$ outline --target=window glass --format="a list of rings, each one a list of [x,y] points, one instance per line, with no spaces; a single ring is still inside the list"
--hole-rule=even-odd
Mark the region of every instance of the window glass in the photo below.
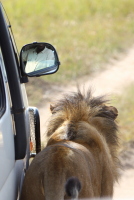
[[[4,66],[4,62],[1,50],[1,47],[0,50],[0,65],[3,66]],[[4,79],[7,83],[7,78],[6,74],[5,67],[2,67],[2,68],[4,75]]]
[[[6,102],[5,93],[3,80],[1,68],[2,66],[2,55],[0,50],[0,117],[4,114],[6,107]]]

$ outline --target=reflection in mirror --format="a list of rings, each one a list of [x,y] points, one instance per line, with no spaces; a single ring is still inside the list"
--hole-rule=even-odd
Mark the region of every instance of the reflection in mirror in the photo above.
[[[30,74],[28,73],[38,74],[35,72],[40,72],[40,73],[44,72],[46,74],[52,73],[56,71],[58,67],[57,62],[56,52],[53,46],[47,43],[31,43],[33,44],[29,44],[23,47],[21,53],[21,57],[23,68],[25,73]]]

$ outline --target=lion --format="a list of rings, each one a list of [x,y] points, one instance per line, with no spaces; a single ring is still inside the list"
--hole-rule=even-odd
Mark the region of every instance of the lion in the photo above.
[[[117,109],[115,107],[106,105],[109,101],[105,99],[105,96],[93,97],[90,89],[84,95],[78,88],[77,92],[67,94],[57,101],[55,105],[51,105],[50,109],[52,113],[47,129],[47,135],[48,139],[46,147],[39,153],[35,157],[26,173],[22,189],[21,200],[53,200],[95,198],[108,197],[112,197],[114,184],[118,180],[119,174],[118,147],[119,142],[118,135],[118,128],[116,120],[118,113]]]

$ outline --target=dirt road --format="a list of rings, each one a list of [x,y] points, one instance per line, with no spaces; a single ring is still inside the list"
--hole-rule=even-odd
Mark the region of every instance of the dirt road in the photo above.
[[[111,95],[115,93],[117,94],[122,93],[127,86],[134,83],[134,48],[128,51],[121,60],[115,61],[114,61],[106,67],[106,70],[98,74],[95,74],[91,77],[85,77],[81,79],[78,81],[79,85],[84,85],[85,89],[86,88],[92,87],[94,91],[94,95],[102,94],[106,94]],[[121,172],[121,178],[118,185],[117,183],[115,186],[115,191],[114,198],[117,199],[127,199],[129,198],[134,199],[134,145],[130,146],[126,149],[127,154],[122,156],[121,158],[124,169],[125,170]],[[44,139],[44,135],[46,123],[50,115],[49,108],[50,103],[55,99],[59,98],[64,92],[71,91],[76,91],[76,83],[71,83],[73,84],[69,85],[65,88],[59,87],[57,88],[55,87],[53,92],[48,92],[44,94],[44,98],[49,97],[48,99],[50,99],[46,103],[44,107],[39,109],[40,113],[41,121],[41,133],[43,141]]]

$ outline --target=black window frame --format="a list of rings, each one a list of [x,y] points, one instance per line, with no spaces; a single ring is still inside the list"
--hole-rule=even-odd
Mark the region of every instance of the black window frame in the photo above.
[[[25,106],[23,98],[23,96],[21,88],[21,83],[19,73],[19,67],[17,62],[16,59],[13,46],[9,32],[9,25],[7,25],[4,15],[2,4],[0,2],[0,42],[1,50],[5,66],[6,73],[8,81],[9,88],[12,105],[12,113],[14,117],[14,121],[16,133],[14,137],[15,145],[15,160],[19,160],[24,158],[29,144],[27,140],[27,133],[28,135],[27,127],[27,123],[25,119]]]
[[[0,69],[0,119],[2,117],[5,112],[6,108],[6,99],[5,90],[3,78],[1,68]],[[1,66],[1,62],[0,64]]]

